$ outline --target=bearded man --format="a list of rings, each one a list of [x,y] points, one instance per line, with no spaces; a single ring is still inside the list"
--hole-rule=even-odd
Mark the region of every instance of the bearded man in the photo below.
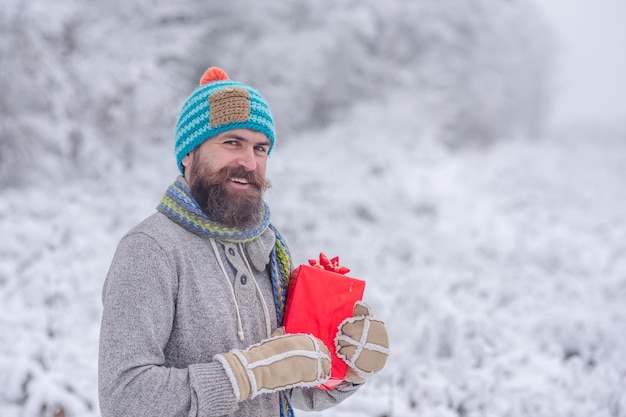
[[[328,347],[313,335],[287,334],[281,331],[288,281],[292,266],[286,242],[270,221],[268,208],[262,194],[271,185],[265,177],[267,160],[275,141],[274,122],[268,105],[259,93],[244,83],[232,81],[221,69],[213,67],[206,71],[197,88],[183,105],[176,127],[175,153],[181,174],[168,189],[157,207],[157,211],[126,234],[119,243],[103,287],[103,312],[100,336],[99,369],[99,398],[102,417],[142,416],[293,416],[293,407],[309,410],[320,410],[335,405],[354,393],[368,377],[385,365],[346,360],[353,372],[332,391],[314,388],[328,379],[331,367]],[[378,330],[386,341],[386,330],[380,321]],[[364,326],[353,320],[350,325],[362,332]]]

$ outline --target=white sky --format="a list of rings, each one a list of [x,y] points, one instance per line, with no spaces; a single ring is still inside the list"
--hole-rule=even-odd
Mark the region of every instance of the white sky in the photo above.
[[[557,82],[559,90],[552,122],[554,127],[578,121],[593,121],[613,123],[625,123],[626,116],[626,0],[536,0],[537,7],[543,11],[548,22],[552,24],[560,41],[559,69]]]

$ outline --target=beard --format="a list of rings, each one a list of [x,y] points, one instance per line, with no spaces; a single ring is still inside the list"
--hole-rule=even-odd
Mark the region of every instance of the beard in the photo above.
[[[225,167],[217,171],[206,165],[200,165],[196,162],[193,166],[202,168],[194,173],[190,181],[190,192],[204,213],[212,220],[232,228],[243,229],[258,224],[264,215],[263,193],[271,186],[269,181],[261,176],[255,171],[249,171],[242,167]],[[227,185],[229,178],[241,178],[246,180],[250,186],[246,189],[235,189]]]

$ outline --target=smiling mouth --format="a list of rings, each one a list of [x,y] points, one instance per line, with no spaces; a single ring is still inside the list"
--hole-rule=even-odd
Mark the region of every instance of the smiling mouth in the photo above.
[[[249,183],[246,179],[233,177],[234,178],[229,178],[230,181],[240,184],[249,184]]]

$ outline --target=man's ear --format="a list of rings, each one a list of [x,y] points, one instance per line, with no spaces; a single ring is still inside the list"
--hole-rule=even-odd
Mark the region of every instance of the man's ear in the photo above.
[[[191,152],[184,157],[183,158],[181,162],[184,168],[187,168],[191,163]]]
[[[189,153],[181,160],[182,170],[182,175],[188,182],[190,179],[188,176],[188,168],[192,165],[193,159],[192,155],[193,151]]]

